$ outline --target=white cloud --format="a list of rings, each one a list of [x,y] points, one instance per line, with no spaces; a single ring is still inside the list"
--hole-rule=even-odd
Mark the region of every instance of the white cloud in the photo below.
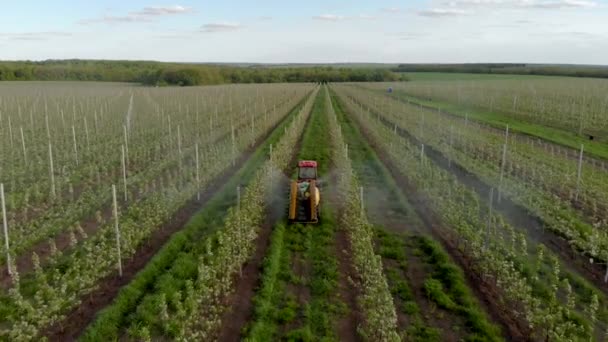
[[[99,18],[89,19],[85,19],[77,22],[82,25],[86,25],[100,23],[125,23],[146,22],[154,22],[150,17],[146,16],[129,15],[123,16],[105,15]]]
[[[170,6],[165,7],[155,6],[145,7],[141,10],[137,11],[132,11],[125,15],[106,15],[96,18],[80,20],[78,23],[82,25],[86,25],[100,23],[125,23],[148,22],[154,22],[156,17],[191,13],[195,11],[190,7],[186,7],[178,5]]]
[[[596,1],[586,0],[453,0],[442,3],[446,8],[500,8],[523,9],[529,8],[550,9],[579,8],[591,8],[599,5]]]
[[[356,19],[373,20],[374,20],[378,18],[379,17],[371,15],[365,14],[360,14],[351,18]]]
[[[401,8],[395,7],[389,7],[387,8],[382,8],[381,10],[382,12],[391,13],[399,13],[403,11]]]
[[[598,3],[593,1],[577,0],[556,0],[554,1],[535,1],[527,6],[536,8],[551,9],[576,8],[592,8],[598,6]],[[523,5],[526,6],[526,4]]]
[[[12,40],[35,41],[40,41],[47,40],[53,38],[58,38],[72,36],[72,34],[67,32],[53,31],[45,31],[41,32],[29,32],[7,33],[0,33],[0,37],[3,37]]]
[[[332,21],[337,21],[345,19],[345,17],[343,16],[332,14],[320,14],[322,15],[313,16],[313,19],[317,20]]]
[[[451,8],[431,8],[431,9],[419,11],[418,14],[422,16],[432,17],[436,17],[455,16],[464,15],[468,13],[467,11],[461,9]]]
[[[242,29],[243,27],[242,25],[238,23],[224,22],[219,22],[217,23],[210,23],[206,24],[201,27],[201,31],[206,33],[225,32],[234,31]]]
[[[598,2],[590,0],[452,0],[438,3],[438,6],[419,11],[419,15],[430,17],[440,17],[455,16],[467,14],[473,14],[479,11],[500,9],[505,10],[522,10],[531,9],[548,10],[571,9],[586,9],[599,6]]]
[[[350,20],[355,20],[359,19],[364,20],[374,20],[378,18],[377,16],[366,14],[361,14],[350,16],[346,16],[331,14],[320,14],[322,15],[313,16],[313,19],[316,20],[328,21],[332,21],[337,22],[335,21]]]
[[[180,14],[189,13],[193,12],[193,8],[181,6],[179,4],[174,6],[161,7],[157,6],[145,7],[143,10],[135,12],[131,12],[132,15],[149,16],[156,16],[165,15]]]
[[[423,38],[428,36],[428,34],[420,32],[401,32],[393,35],[397,37],[398,37],[399,40],[406,41],[415,40]]]

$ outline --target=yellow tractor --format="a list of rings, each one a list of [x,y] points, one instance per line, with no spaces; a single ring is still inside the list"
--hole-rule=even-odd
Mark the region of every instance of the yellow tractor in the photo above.
[[[318,187],[317,172],[317,161],[302,160],[298,162],[298,179],[291,182],[288,218],[290,223],[318,223],[320,216],[320,192]]]

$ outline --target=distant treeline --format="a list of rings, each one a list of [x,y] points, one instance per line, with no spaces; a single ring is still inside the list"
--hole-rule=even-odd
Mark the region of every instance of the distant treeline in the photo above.
[[[120,82],[136,82],[148,85],[173,85],[188,86],[210,84],[235,83],[314,82],[374,82],[399,80],[404,78],[386,69],[360,69],[323,67],[295,68],[271,68],[255,66],[242,67],[226,65],[166,63],[143,61],[70,60],[50,60],[38,62],[23,61],[13,62],[0,62],[0,81],[97,81]]]
[[[591,77],[602,78],[608,78],[608,67],[600,66],[566,65],[521,64],[491,64],[401,64],[396,68],[390,69],[395,72],[437,72],[460,73],[506,74],[538,75],[559,76]]]

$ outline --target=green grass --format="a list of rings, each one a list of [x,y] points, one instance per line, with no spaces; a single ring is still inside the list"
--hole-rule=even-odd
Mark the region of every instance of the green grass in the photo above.
[[[335,338],[334,326],[336,318],[344,314],[347,310],[343,301],[338,298],[338,288],[339,278],[338,263],[333,252],[337,227],[333,217],[333,213],[329,212],[328,206],[324,206],[323,221],[321,225],[312,227],[311,239],[310,247],[307,253],[307,259],[311,261],[312,265],[312,273],[309,285],[311,292],[311,300],[309,304],[308,327],[314,336],[324,336],[330,338]]]
[[[395,91],[392,96],[404,100],[408,100],[413,103],[422,105],[448,112],[463,118],[468,116],[469,120],[473,120],[500,129],[505,129],[508,123],[510,131],[537,137],[556,144],[572,148],[576,150],[580,149],[581,144],[585,144],[585,153],[599,158],[608,159],[608,145],[605,141],[597,140],[590,141],[586,136],[580,136],[576,133],[520,120],[498,112],[491,112],[482,109],[478,109],[443,101],[431,101],[416,97],[411,96],[401,91]]]
[[[323,193],[328,193],[328,188],[332,184],[328,184],[322,190],[322,220],[321,224],[306,227],[311,230],[305,254],[306,259],[311,263],[311,273],[308,285],[310,289],[311,298],[305,310],[305,326],[287,334],[295,336],[314,336],[318,338],[336,339],[334,328],[334,320],[345,311],[345,305],[338,297],[338,263],[333,252],[336,228],[333,215],[323,198]],[[308,159],[318,161],[318,171],[322,178],[327,176],[330,166],[330,161],[332,153],[330,143],[328,115],[325,111],[327,98],[323,89],[321,89],[314,104],[309,125],[303,137],[298,159]]]
[[[298,155],[298,160],[316,160],[318,163],[318,173],[322,176],[326,175],[329,170],[331,155],[330,136],[327,128],[329,124],[325,111],[326,101],[325,92],[321,88],[313,105],[312,111],[308,128],[306,130],[302,139],[301,148]]]
[[[253,300],[254,304],[254,320],[249,328],[247,340],[254,341],[263,341],[272,340],[276,334],[277,328],[275,321],[281,315],[280,310],[280,295],[285,286],[285,276],[280,277],[281,273],[286,271],[285,262],[289,260],[284,249],[284,239],[286,228],[285,223],[280,223],[274,227],[271,237],[269,250],[263,265],[263,273],[261,281],[261,285]]]
[[[466,326],[472,334],[466,338],[471,340],[499,341],[502,340],[500,329],[489,321],[473,296],[466,283],[462,270],[452,263],[448,255],[436,241],[426,236],[416,236],[414,239],[415,246],[423,252],[427,264],[432,266],[433,271],[432,278],[425,280],[425,289],[429,298],[445,309],[461,316],[466,320]]]
[[[380,256],[384,259],[394,261],[394,263],[387,262],[385,265],[385,272],[390,290],[392,295],[400,304],[397,309],[409,318],[410,322],[402,333],[405,340],[412,341],[441,341],[441,333],[440,329],[425,324],[421,311],[406,277],[407,267],[407,257],[405,252],[408,247],[405,242],[406,236],[388,231],[380,226],[375,226],[375,231],[376,247]]]
[[[454,81],[487,80],[525,79],[535,79],[551,77],[555,79],[555,76],[524,75],[494,74],[484,74],[462,73],[452,73],[430,72],[406,72],[405,74],[410,81]]]
[[[283,224],[276,226],[271,238],[270,252],[267,256],[262,273],[262,284],[254,299],[255,306],[253,319],[245,332],[245,339],[249,341],[290,340],[296,341],[325,340],[337,340],[335,329],[335,319],[346,312],[345,304],[337,297],[339,272],[337,260],[333,252],[336,228],[334,214],[324,200],[323,194],[327,191],[325,186],[322,190],[322,210],[323,216],[320,224],[314,225],[295,224],[287,226]],[[309,123],[303,134],[298,159],[315,160],[319,162],[318,170],[321,177],[326,176],[330,168],[331,149],[330,148],[327,116],[324,112],[326,98],[322,89],[314,102]],[[306,303],[299,303],[289,288],[307,287],[311,299]],[[304,263],[309,263],[309,274],[297,276],[293,268],[295,255],[299,256]]]
[[[246,163],[221,189],[208,203],[202,210],[192,217],[182,230],[174,234],[171,238],[163,247],[131,281],[128,285],[122,288],[112,304],[99,312],[95,320],[85,331],[80,339],[86,341],[96,341],[117,339],[121,335],[121,330],[133,323],[144,322],[153,322],[156,318],[147,316],[149,312],[157,312],[149,309],[156,307],[155,297],[150,293],[166,293],[171,294],[184,288],[187,280],[195,280],[197,271],[196,262],[205,245],[203,241],[215,231],[223,226],[223,221],[226,212],[236,201],[235,187],[250,181],[255,173],[267,158],[267,151],[269,145],[277,142],[283,135],[283,127],[289,124],[305,100],[303,100],[292,110],[288,116],[260,147],[253,154]]]

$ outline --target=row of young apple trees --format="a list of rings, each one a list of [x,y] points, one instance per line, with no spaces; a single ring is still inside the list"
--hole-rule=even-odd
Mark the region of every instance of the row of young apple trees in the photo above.
[[[340,224],[348,233],[351,248],[353,264],[358,275],[357,285],[362,293],[357,302],[364,314],[364,319],[359,329],[360,334],[367,340],[374,341],[399,341],[400,337],[397,331],[397,314],[383,269],[381,257],[375,253],[373,244],[374,234],[372,226],[368,221],[363,207],[362,188],[353,170],[348,154],[348,146],[344,141],[328,89],[326,86],[325,91],[327,99],[326,113],[329,117],[329,128],[331,139],[332,157],[338,176],[337,188],[340,198],[345,199],[341,207]]]
[[[21,279],[17,270],[13,268],[12,277],[13,287],[2,295],[0,336],[15,340],[28,340],[37,338],[40,330],[62,320],[66,312],[80,304],[80,298],[94,290],[102,278],[115,274],[117,266],[120,274],[122,261],[130,259],[151,234],[168,223],[172,216],[188,201],[194,197],[219,175],[231,166],[242,152],[250,148],[252,139],[258,139],[263,136],[283,118],[301,100],[294,94],[289,94],[291,99],[266,120],[260,120],[252,138],[250,134],[235,134],[234,130],[212,144],[200,146],[194,134],[186,146],[181,144],[186,140],[178,135],[178,149],[173,153],[176,157],[174,166],[160,173],[158,183],[150,186],[146,195],[120,209],[111,220],[99,219],[99,227],[92,236],[82,236],[82,243],[77,244],[73,235],[70,250],[66,252],[56,251],[43,268],[37,255],[33,254],[34,273]],[[77,234],[84,235],[83,230],[77,230]],[[137,192],[145,193],[141,187]]]
[[[361,105],[380,117],[387,119],[398,127],[405,130],[418,141],[443,153],[448,159],[480,177],[484,182],[496,188],[499,199],[505,196],[522,205],[541,218],[549,229],[567,238],[572,245],[594,259],[595,263],[608,261],[608,172],[587,165],[583,166],[580,161],[553,154],[547,147],[527,143],[529,139],[519,139],[519,135],[487,128],[436,112],[405,104],[400,104],[396,100],[349,87],[347,93]],[[604,283],[608,282],[608,264]]]
[[[14,146],[4,141],[0,153],[3,157],[0,179],[5,183],[7,218],[11,254],[13,258],[26,253],[37,244],[91,220],[97,212],[110,212],[111,198],[107,190],[111,184],[119,182],[121,203],[134,199],[129,193],[137,193],[140,188],[158,181],[159,176],[178,165],[185,158],[194,160],[195,144],[201,147],[201,158],[205,157],[203,148],[231,135],[247,136],[252,144],[259,127],[263,127],[306,92],[303,86],[280,87],[276,86],[256,88],[246,86],[217,88],[207,87],[177,93],[173,90],[114,88],[90,85],[109,98],[87,97],[86,87],[65,89],[73,91],[71,95],[50,92],[48,96],[37,95],[34,89],[4,100],[0,106],[0,123],[13,118],[12,122],[28,126],[24,134],[27,150],[28,163],[19,162],[21,145]],[[22,107],[36,115],[32,125],[26,118],[14,114]],[[0,139],[10,140],[7,126],[0,125]],[[5,263],[7,255],[3,244],[0,261]],[[94,129],[86,124],[88,118],[96,123]],[[62,115],[64,111],[73,110],[71,116]],[[67,130],[66,126],[79,128],[74,130]],[[119,90],[126,93],[118,96]]]
[[[546,251],[542,245],[532,246],[525,236],[506,223],[503,217],[492,211],[492,206],[460,182],[452,175],[437,166],[424,155],[424,150],[412,145],[350,98],[344,86],[334,87],[350,111],[369,133],[375,143],[386,153],[402,174],[413,183],[428,206],[445,224],[442,234],[469,260],[468,271],[476,273],[480,279],[496,288],[499,303],[510,310],[514,319],[525,322],[524,329],[528,329],[532,339],[545,339],[553,341],[576,340],[593,340],[606,325],[606,301],[602,294],[588,287],[564,270],[556,256]],[[571,281],[577,281],[576,287],[572,285]]]
[[[396,122],[400,120],[403,125],[407,124],[411,131],[418,139],[441,145],[442,151],[447,155],[459,152],[468,153],[470,157],[490,162],[496,171],[502,170],[505,176],[511,175],[525,182],[531,182],[553,194],[573,203],[593,222],[597,222],[608,213],[608,203],[605,196],[608,191],[608,178],[604,164],[593,158],[585,159],[584,146],[582,151],[575,151],[520,134],[510,132],[508,126],[500,129],[444,113],[400,101],[394,98],[379,95],[353,88],[356,95],[367,106]],[[503,153],[505,161],[502,167]]]
[[[271,195],[271,188],[276,171],[287,169],[293,154],[293,149],[304,129],[318,90],[318,87],[309,97],[304,105],[286,128],[285,132],[276,146],[272,146],[269,158],[259,170],[244,190],[243,196],[238,196],[237,203],[229,209],[224,220],[224,226],[205,241],[206,247],[203,255],[199,255],[197,279],[186,281],[186,290],[172,294],[158,293],[155,325],[162,327],[160,332],[152,330],[150,326],[138,326],[130,330],[136,337],[145,340],[152,340],[159,334],[178,340],[211,340],[216,337],[217,331],[222,324],[221,318],[227,308],[225,299],[233,289],[235,277],[240,273],[243,265],[255,253],[255,242],[265,218],[266,201]]]
[[[231,155],[233,164],[238,155],[237,137],[250,143],[256,140],[252,133],[257,134],[267,128],[288,112],[302,96],[306,88],[295,88],[299,91],[281,100],[272,99],[273,106],[272,110],[264,108],[262,113],[257,114],[258,129],[251,131],[250,119],[246,117],[235,128],[232,117],[224,117],[223,121],[216,120],[217,127],[216,131],[224,132],[211,140],[195,130],[180,130],[179,124],[176,132],[171,133],[171,123],[168,124],[168,134],[162,135],[164,119],[157,117],[158,121],[151,119],[158,127],[149,129],[158,135],[157,140],[140,141],[134,146],[151,145],[147,150],[155,152],[143,155],[150,161],[145,163],[145,168],[138,172],[128,165],[125,150],[118,150],[122,156],[121,165],[107,173],[105,179],[96,186],[95,192],[83,193],[77,200],[65,202],[67,206],[50,208],[42,215],[31,220],[25,220],[15,224],[14,220],[8,219],[10,247],[10,254],[2,253],[1,259],[11,255],[15,258],[27,252],[37,243],[42,243],[41,239],[49,236],[48,245],[50,250],[57,248],[62,251],[73,244],[56,246],[55,239],[60,242],[65,241],[60,235],[55,238],[56,234],[69,232],[71,240],[82,240],[85,234],[80,234],[84,225],[89,233],[95,232],[104,220],[110,219],[111,209],[111,195],[108,190],[111,183],[119,183],[121,204],[125,207],[153,193],[171,178],[178,177],[182,184],[184,165],[197,163],[202,169],[197,177],[204,178],[210,175],[205,169],[212,154],[218,152],[213,143],[232,138],[233,148],[221,153]],[[195,125],[197,120],[183,120],[182,125],[189,127]],[[174,119],[189,115],[195,116],[188,112],[173,115]],[[132,148],[131,157],[139,157],[138,149]],[[249,147],[246,142],[241,144],[245,148]],[[167,147],[162,146],[165,140]]]
[[[608,98],[606,94],[608,83],[605,79],[545,77],[532,78],[526,77],[520,79],[516,77],[509,79],[463,80],[441,81],[425,81],[407,82],[393,85],[395,89],[420,98],[444,101],[464,106],[497,112],[518,119],[549,126],[561,128],[579,134],[590,132],[594,134],[605,135],[608,130]]]

